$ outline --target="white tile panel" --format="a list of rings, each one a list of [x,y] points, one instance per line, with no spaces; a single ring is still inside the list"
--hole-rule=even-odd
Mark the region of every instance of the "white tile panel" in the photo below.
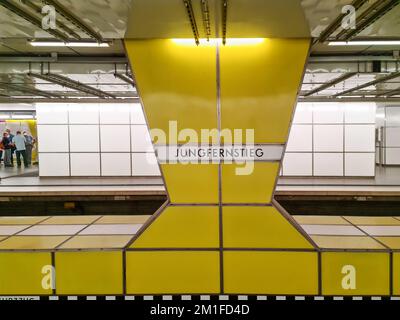
[[[321,124],[328,124],[343,123],[344,118],[343,107],[341,104],[337,103],[314,103],[313,106],[313,121],[316,125],[318,123]]]
[[[292,125],[292,128],[291,128],[287,146],[287,152],[295,151],[299,152],[311,152],[312,150],[312,125]]]
[[[343,176],[343,153],[314,153],[314,176]]]
[[[145,176],[147,175],[152,176],[156,176],[160,175],[160,173],[156,157],[154,153],[133,153],[132,156],[132,175],[135,176]]]
[[[70,152],[99,152],[99,125],[70,125]]]
[[[101,168],[102,176],[131,176],[131,157],[130,153],[101,153]]]
[[[144,115],[141,104],[137,103],[131,105],[131,113],[130,118],[131,124],[146,124],[145,116]]]
[[[344,103],[345,119],[345,123],[353,123],[366,124],[370,123],[371,124],[375,124],[376,114],[376,103],[370,103],[364,102],[366,103]]]
[[[152,152],[154,151],[150,136],[148,129],[146,125],[132,125],[131,127],[132,147],[131,145],[132,151],[133,152]]]
[[[68,125],[38,125],[37,127],[38,139],[39,143],[38,144],[39,152],[69,152]]]
[[[295,124],[301,123],[306,124],[310,124],[312,123],[313,115],[312,116],[313,110],[313,104],[311,103],[298,103],[296,107],[295,114],[294,113],[293,123],[297,123]]]
[[[69,110],[69,123],[72,124],[99,124],[99,105],[97,104],[71,104]]]
[[[375,153],[345,153],[345,176],[362,176],[371,177],[375,175]]]
[[[343,152],[343,125],[315,125],[313,134],[314,144],[314,152]]]
[[[39,175],[44,177],[49,176],[63,177],[61,176],[69,176],[69,153],[39,153]]]
[[[64,104],[54,103],[48,104],[36,103],[36,112],[37,124],[68,124],[68,104]]]
[[[99,153],[70,153],[71,161],[71,176],[100,176],[100,157]]]
[[[345,152],[374,152],[375,148],[375,125],[345,125]]]
[[[288,176],[312,176],[312,153],[285,153],[283,164],[283,175]]]
[[[130,132],[130,125],[103,125],[100,130],[101,132],[101,152],[130,152],[131,147]]]
[[[106,103],[108,104],[104,104],[100,105],[100,123],[103,124],[130,124],[130,114],[132,106],[129,104],[116,104]]]

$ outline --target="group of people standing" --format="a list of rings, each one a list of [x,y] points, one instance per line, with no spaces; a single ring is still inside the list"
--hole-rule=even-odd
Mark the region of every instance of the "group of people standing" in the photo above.
[[[0,164],[3,159],[5,167],[14,167],[14,153],[16,154],[17,166],[21,168],[21,156],[25,168],[30,166],[32,162],[32,151],[35,141],[33,137],[29,135],[26,131],[17,131],[14,136],[11,132],[9,128],[3,134],[3,136],[0,142]]]

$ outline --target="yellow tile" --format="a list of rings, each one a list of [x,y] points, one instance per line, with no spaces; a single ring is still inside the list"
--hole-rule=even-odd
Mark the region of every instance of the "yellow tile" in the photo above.
[[[55,225],[60,224],[58,225],[75,224],[89,224],[93,222],[101,216],[54,216],[39,224],[48,224]]]
[[[146,222],[151,216],[152,215],[119,215],[113,216],[115,215],[110,215],[108,216],[104,216],[95,222],[95,224],[142,224]]]
[[[207,251],[151,251],[126,251],[126,286],[128,294],[192,294],[196,293],[211,294],[215,294],[220,292],[220,287],[219,252]]]
[[[8,250],[10,249],[23,250],[46,249],[52,249],[54,248],[70,237],[68,236],[13,236],[1,242],[0,243],[0,249],[4,249]]]
[[[270,203],[276,180],[278,174],[279,166],[279,162],[252,162],[251,174],[239,175],[237,169],[241,170],[245,165],[231,164],[222,164],[222,199],[223,203]]]
[[[84,252],[59,252],[55,253],[55,262],[57,275],[56,280],[56,294],[74,294],[78,295],[97,294],[123,294],[123,276],[122,251],[106,251]]]
[[[312,224],[321,225],[325,224],[330,225],[349,225],[351,224],[342,218],[343,217],[337,216],[293,216],[294,219],[300,224]]]
[[[277,209],[271,206],[223,206],[223,230],[224,246],[228,248],[314,248],[304,237]]]
[[[168,191],[172,203],[218,203],[218,164],[163,164],[161,166],[167,186]]]
[[[351,216],[346,216],[345,218],[352,223],[356,225],[400,225],[400,220],[398,220],[392,217],[374,217],[360,216],[362,217],[357,216],[349,217]]]
[[[375,237],[376,239],[388,247],[392,249],[400,249],[400,237],[390,236],[386,237]]]
[[[128,241],[132,239],[132,236],[119,235],[115,235],[111,236],[104,235],[102,236],[76,236],[64,243],[59,249],[77,249],[94,248],[98,249],[105,248],[123,248],[128,242]]]
[[[285,143],[287,138],[289,125],[307,57],[309,45],[309,39],[264,39],[264,41],[257,44],[229,45],[229,42],[220,48],[221,82],[221,122],[222,128],[239,129],[254,129],[256,143]],[[239,73],[241,81],[236,81]]]
[[[325,295],[389,295],[389,280],[390,276],[389,267],[389,253],[357,252],[322,252],[322,293]]]
[[[288,294],[313,295],[318,294],[318,257],[316,252],[291,252],[283,251],[279,252],[257,251],[224,251],[224,283],[225,293],[230,294],[273,294],[271,295]]]
[[[27,217],[29,216],[20,216],[18,217],[0,217],[0,225],[24,225],[35,224],[48,218],[47,216]]]
[[[48,275],[48,270],[51,269],[52,261],[50,252],[28,252],[0,252],[0,295],[47,295],[52,294],[52,288],[45,286],[49,283],[45,280]]]
[[[134,242],[131,247],[134,248],[215,248],[219,247],[219,210],[218,206],[170,206],[165,209],[147,229]]]
[[[393,268],[392,272],[393,278],[393,284],[392,282],[393,288],[393,294],[396,295],[400,295],[400,253],[395,253],[397,252],[393,253]]]
[[[128,56],[133,66],[135,76],[150,128],[162,129],[166,134],[167,141],[172,144],[169,138],[169,121],[176,121],[178,131],[185,129],[194,130],[200,138],[202,129],[217,129],[217,114],[216,63],[216,46],[197,46],[193,43],[189,45],[180,45],[169,39],[158,40],[129,40],[125,41]],[[179,142],[185,142],[186,137],[179,137]],[[170,133],[176,139],[176,134]]]
[[[371,238],[366,236],[310,236],[316,243],[320,248],[335,249],[387,249],[383,245]]]

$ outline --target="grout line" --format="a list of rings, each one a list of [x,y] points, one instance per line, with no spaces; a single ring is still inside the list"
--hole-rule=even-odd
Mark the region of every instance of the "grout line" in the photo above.
[[[374,237],[375,236],[370,235],[359,227],[351,222],[351,221],[345,218],[345,216],[341,216],[341,217],[352,225],[352,226],[356,228],[362,232],[370,238],[374,240],[380,244],[385,248],[389,250],[391,253],[391,248],[386,245]]]
[[[54,246],[53,250],[56,250],[60,248],[60,246],[61,246],[70,240],[74,237],[76,236],[81,232],[86,229],[90,226],[92,226],[92,225],[103,217],[103,215],[101,215],[96,219],[94,219],[91,223],[87,224],[84,228],[78,231],[73,235],[72,235],[69,237],[64,241],[59,244],[55,247]]]

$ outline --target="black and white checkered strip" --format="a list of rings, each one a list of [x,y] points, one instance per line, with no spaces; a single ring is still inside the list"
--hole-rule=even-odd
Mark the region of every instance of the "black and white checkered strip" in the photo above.
[[[400,304],[400,297],[376,296],[287,296],[283,295],[279,296],[261,295],[146,295],[136,296],[132,295],[120,296],[97,296],[92,296],[6,296],[0,297],[0,300],[34,300],[57,301],[150,301],[205,301],[203,302],[212,301],[242,302],[251,301],[303,301],[338,301],[336,302],[345,301],[399,301]]]

